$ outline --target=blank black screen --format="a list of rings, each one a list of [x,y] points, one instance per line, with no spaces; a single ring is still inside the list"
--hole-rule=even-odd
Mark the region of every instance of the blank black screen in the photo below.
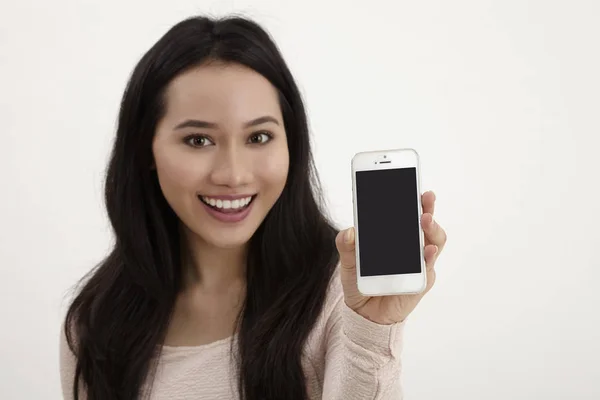
[[[407,168],[356,172],[356,186],[359,250],[360,270],[360,276],[372,276],[417,273],[421,273],[420,255],[418,198],[416,168]]]

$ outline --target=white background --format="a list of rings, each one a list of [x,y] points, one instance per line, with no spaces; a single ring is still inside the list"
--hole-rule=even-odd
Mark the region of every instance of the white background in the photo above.
[[[357,151],[413,146],[421,153],[424,190],[433,189],[438,194],[437,213],[450,238],[438,265],[438,282],[414,313],[406,330],[403,379],[407,399],[503,400],[508,399],[600,399],[600,263],[597,258],[599,234],[600,36],[600,1],[546,1],[501,0],[413,1],[183,1],[2,0],[0,11],[0,136],[0,399],[59,399],[58,337],[70,287],[106,254],[111,238],[102,202],[102,179],[114,133],[119,101],[127,79],[138,58],[174,23],[193,14],[239,12],[256,19],[273,34],[300,85],[308,107],[317,161],[332,215],[341,226],[352,224],[350,158]]]

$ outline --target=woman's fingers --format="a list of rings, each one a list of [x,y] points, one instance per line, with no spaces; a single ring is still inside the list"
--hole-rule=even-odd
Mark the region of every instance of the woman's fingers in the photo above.
[[[427,293],[431,289],[435,282],[436,277],[436,273],[434,268],[435,262],[439,253],[439,248],[435,245],[427,245],[424,249],[424,256],[426,264],[427,284],[426,288],[421,294],[421,296]]]
[[[423,213],[428,213],[433,215],[435,210],[435,205],[436,197],[434,193],[435,192],[430,191],[423,193],[421,200],[422,205]]]
[[[424,256],[426,264],[427,269],[432,269],[434,265],[437,253],[439,252],[439,248],[435,245],[430,244],[432,245],[429,245],[425,246],[424,252]]]
[[[425,245],[429,245],[432,244],[438,246],[438,254],[442,250],[446,242],[447,238],[446,233],[442,227],[435,221],[432,214],[428,213],[423,215],[421,221],[421,225],[425,234]]]

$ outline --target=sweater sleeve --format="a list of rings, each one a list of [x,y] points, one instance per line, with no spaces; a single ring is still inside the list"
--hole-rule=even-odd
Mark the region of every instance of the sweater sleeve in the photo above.
[[[323,386],[323,400],[402,400],[403,392],[401,384],[401,363],[400,359],[404,322],[391,325],[379,325],[362,317],[347,306],[344,300],[341,288],[341,283],[336,283],[332,289],[335,299],[333,308],[328,319],[325,332],[326,348],[324,381]]]

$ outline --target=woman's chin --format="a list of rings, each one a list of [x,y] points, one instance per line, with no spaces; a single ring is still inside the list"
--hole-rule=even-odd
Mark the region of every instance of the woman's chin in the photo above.
[[[211,247],[223,249],[236,249],[247,245],[252,235],[252,232],[240,232],[242,231],[234,232],[229,231],[223,232],[217,232],[213,231],[208,233],[204,232],[199,235],[205,243]]]
[[[216,248],[225,249],[235,249],[246,246],[248,244],[249,240],[214,240],[207,243]]]

